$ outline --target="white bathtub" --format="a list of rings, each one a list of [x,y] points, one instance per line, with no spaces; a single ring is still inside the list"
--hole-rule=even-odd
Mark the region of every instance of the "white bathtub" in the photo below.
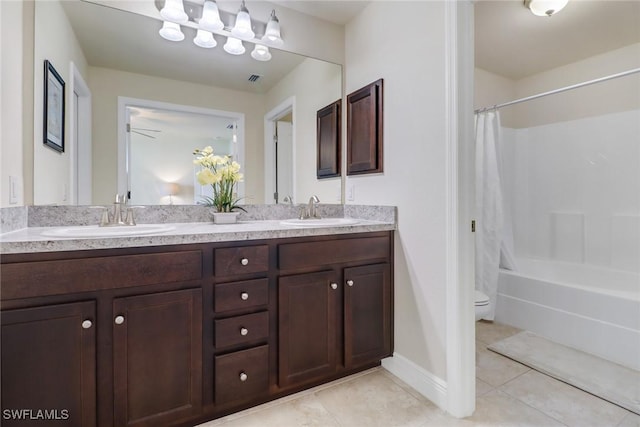
[[[530,331],[556,342],[584,351],[640,371],[640,274],[581,264],[527,259],[518,259],[518,272],[500,270],[496,311],[496,321]]]

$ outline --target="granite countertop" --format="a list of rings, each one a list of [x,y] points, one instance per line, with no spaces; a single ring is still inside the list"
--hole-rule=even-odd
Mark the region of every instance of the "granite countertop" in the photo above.
[[[247,220],[228,225],[214,224],[209,222],[171,223],[165,225],[172,226],[171,230],[159,233],[135,236],[74,238],[45,236],[41,234],[61,227],[29,227],[0,235],[0,254],[27,253],[118,248],[185,244],[297,237],[384,231],[396,230],[395,221],[382,221],[359,219],[356,224],[333,226],[319,226],[318,227],[283,225],[280,220]]]

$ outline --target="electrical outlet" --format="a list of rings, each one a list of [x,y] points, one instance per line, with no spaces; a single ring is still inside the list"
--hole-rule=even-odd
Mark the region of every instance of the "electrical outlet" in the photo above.
[[[346,195],[347,201],[355,201],[355,184],[351,183],[348,183],[347,186],[347,193]]]
[[[18,195],[20,188],[20,182],[19,177],[15,176],[9,176],[9,204],[17,204],[18,202]]]

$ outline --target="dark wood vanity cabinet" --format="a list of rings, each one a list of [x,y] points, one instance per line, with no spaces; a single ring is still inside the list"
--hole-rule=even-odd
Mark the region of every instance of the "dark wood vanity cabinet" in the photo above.
[[[382,232],[240,242],[34,254],[2,255],[1,329],[2,351],[2,409],[58,410],[58,415],[69,417],[58,425],[111,427],[116,426],[190,426],[376,365],[392,352],[392,232]],[[31,425],[27,422],[3,419],[3,425]]]
[[[341,239],[285,244],[279,247],[280,276],[278,280],[279,372],[279,386],[286,387],[328,377],[342,371],[377,363],[383,358],[392,355],[392,294],[390,258],[392,251],[389,235],[345,240]],[[300,274],[288,275],[286,270],[321,270]]]
[[[19,411],[43,409],[53,411],[50,416],[57,417],[59,425],[72,426],[96,426],[96,334],[95,321],[96,309],[94,301],[3,311],[0,316],[2,357],[1,370],[1,404],[3,412],[2,426],[25,426],[38,421],[25,421],[26,414]],[[5,410],[15,411],[16,415],[7,417]]]
[[[168,425],[173,421],[201,414],[202,404],[202,306],[201,289],[183,290],[119,298],[113,300],[113,320],[114,424],[118,426],[149,426]]]

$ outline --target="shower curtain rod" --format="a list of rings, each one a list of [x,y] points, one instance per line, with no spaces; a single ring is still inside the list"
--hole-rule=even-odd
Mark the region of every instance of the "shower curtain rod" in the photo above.
[[[630,70],[580,83],[569,86],[534,95],[508,102],[491,106],[481,108],[474,111],[475,114],[489,110],[498,109],[503,107],[512,105],[550,95],[555,94],[574,89],[617,78],[622,77],[640,72],[640,68],[636,68]]]

